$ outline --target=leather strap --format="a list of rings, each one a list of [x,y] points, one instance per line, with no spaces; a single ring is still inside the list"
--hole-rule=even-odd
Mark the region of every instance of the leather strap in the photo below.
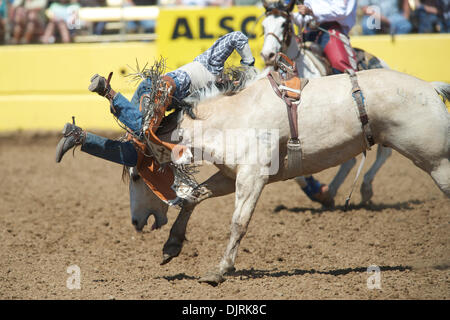
[[[357,105],[361,123],[362,123],[362,128],[364,135],[366,144],[368,150],[375,144],[372,132],[369,123],[369,121],[365,106],[364,96],[359,86],[356,73],[352,69],[348,69],[345,71],[349,74],[352,85],[352,95]]]
[[[269,73],[267,77],[268,77],[269,81],[272,86],[273,89],[278,96],[286,102],[289,122],[290,128],[291,138],[295,140],[298,140],[298,129],[297,108],[297,104],[293,103],[284,95],[281,92],[278,88],[278,86],[272,75]]]

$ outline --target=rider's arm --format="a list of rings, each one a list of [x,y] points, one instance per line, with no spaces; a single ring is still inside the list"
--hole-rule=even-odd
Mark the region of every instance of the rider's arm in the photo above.
[[[241,32],[233,32],[226,35],[231,38],[230,39],[230,45],[238,52],[242,59],[241,60],[241,64],[246,65],[253,66],[255,61],[248,43],[248,37],[244,34]]]
[[[252,66],[254,62],[254,59],[248,44],[248,38],[241,31],[234,31],[221,37],[206,51],[195,58],[194,61],[201,63],[206,68],[214,75],[218,75],[222,72],[226,61],[235,49],[241,56],[241,64]]]
[[[301,28],[306,24],[310,22],[313,18],[312,16],[304,16],[297,12],[294,12],[292,13],[293,21],[299,28]]]
[[[344,20],[348,18],[356,9],[356,0],[316,0],[314,1],[305,1],[305,5],[311,9],[314,17],[319,23],[331,21],[335,21],[339,22]]]
[[[225,61],[234,50],[238,52],[241,57],[241,64],[248,65],[254,65],[254,58],[251,52],[248,42],[248,37],[243,33],[239,31],[234,31],[223,36],[216,42],[217,46],[214,51],[220,55],[223,55],[225,59],[221,59]]]

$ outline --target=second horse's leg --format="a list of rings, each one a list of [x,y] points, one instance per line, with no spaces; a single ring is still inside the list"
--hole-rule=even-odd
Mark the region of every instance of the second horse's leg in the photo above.
[[[363,182],[360,189],[361,195],[361,204],[365,204],[370,201],[373,195],[372,182],[375,176],[378,171],[389,157],[390,157],[392,153],[392,149],[387,147],[383,147],[380,143],[378,146],[376,160],[372,166],[367,172],[364,176]]]
[[[341,165],[336,175],[330,184],[329,187],[330,196],[333,198],[335,197],[339,188],[345,180],[349,173],[356,163],[356,159],[352,158]]]

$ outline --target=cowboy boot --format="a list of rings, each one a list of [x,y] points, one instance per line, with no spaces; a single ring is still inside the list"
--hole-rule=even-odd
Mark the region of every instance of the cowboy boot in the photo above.
[[[66,123],[62,131],[63,135],[57,146],[56,151],[56,162],[59,163],[66,152],[74,147],[78,145],[82,145],[86,138],[86,132],[79,127],[75,125],[70,123]]]
[[[90,92],[95,92],[111,101],[114,97],[116,93],[111,87],[109,82],[110,82],[112,76],[112,72],[108,75],[108,79],[107,79],[103,77],[98,74],[95,74],[90,80],[90,84],[88,88]]]

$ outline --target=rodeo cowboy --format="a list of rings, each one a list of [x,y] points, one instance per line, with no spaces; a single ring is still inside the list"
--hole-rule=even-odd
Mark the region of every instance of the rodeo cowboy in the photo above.
[[[293,14],[295,24],[302,26],[304,21],[309,21],[313,18],[318,25],[318,30],[307,30],[305,37],[307,41],[316,42],[319,46],[330,63],[334,74],[344,73],[348,69],[358,72],[356,54],[350,44],[348,34],[356,22],[357,0],[306,0],[298,5],[298,11]]]
[[[176,170],[164,164],[174,163],[178,164],[190,159],[190,151],[185,147],[177,148],[176,154],[171,154],[176,145],[161,141],[156,135],[156,131],[160,125],[166,111],[170,108],[175,108],[190,94],[197,90],[214,84],[219,78],[224,69],[225,62],[235,49],[241,56],[241,65],[252,69],[255,61],[250,49],[247,38],[242,32],[236,31],[220,37],[208,50],[196,57],[194,61],[160,77],[157,84],[154,77],[142,75],[143,80],[138,87],[130,101],[119,92],[114,91],[110,84],[112,72],[107,79],[97,74],[92,77],[89,90],[106,98],[110,103],[112,113],[127,128],[127,141],[111,140],[86,131],[72,123],[66,123],[62,131],[63,135],[56,148],[56,162],[60,162],[65,153],[76,146],[81,146],[82,151],[97,157],[130,167],[136,166],[139,173],[151,190],[162,200],[171,205],[178,205],[183,199],[184,195],[177,191],[175,180]],[[148,105],[156,102],[156,107],[148,111]]]

